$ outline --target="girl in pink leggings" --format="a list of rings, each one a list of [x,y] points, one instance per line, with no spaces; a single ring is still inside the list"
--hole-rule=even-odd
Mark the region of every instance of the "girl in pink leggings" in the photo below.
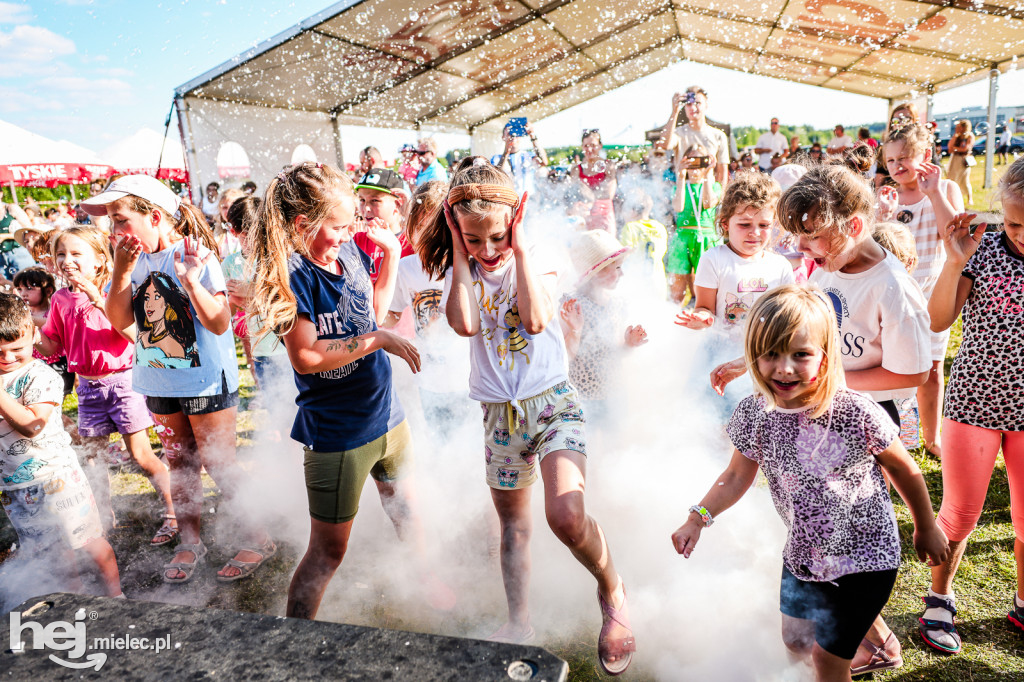
[[[950,558],[932,569],[932,584],[924,601],[927,607],[920,621],[920,633],[929,645],[946,653],[958,653],[962,642],[953,622],[956,611],[952,582],[966,546],[966,541],[979,519],[998,451],[1003,450],[1011,495],[1011,515],[1016,537],[1014,550],[1017,567],[1017,590],[1007,619],[1024,631],[1024,480],[1024,357],[1020,350],[1024,337],[1024,159],[1019,159],[1004,174],[999,187],[1004,214],[1004,231],[985,233],[985,224],[971,230],[972,215],[960,214],[949,223],[943,234],[947,258],[929,303],[932,332],[945,331],[963,312],[963,341],[950,373],[944,413],[942,465],[943,500],[937,521],[950,540]]]

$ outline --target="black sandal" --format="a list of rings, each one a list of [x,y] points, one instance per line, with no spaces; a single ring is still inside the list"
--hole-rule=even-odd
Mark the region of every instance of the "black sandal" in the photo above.
[[[926,619],[922,615],[919,619],[919,631],[922,637],[927,644],[937,650],[949,654],[955,654],[961,652],[962,642],[954,622],[950,622]],[[942,608],[948,611],[954,618],[958,611],[951,600],[944,599],[937,597],[927,596],[922,598],[927,608]],[[941,630],[946,632],[955,640],[955,647],[948,647],[932,639],[928,634],[928,630]]]

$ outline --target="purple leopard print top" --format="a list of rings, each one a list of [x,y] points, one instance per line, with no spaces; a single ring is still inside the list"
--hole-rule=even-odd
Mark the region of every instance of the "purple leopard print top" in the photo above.
[[[900,546],[894,512],[876,455],[886,449],[899,435],[899,429],[875,402],[863,395],[840,388],[829,411],[817,419],[808,418],[809,407],[801,410],[767,409],[762,395],[749,396],[738,405],[726,429],[738,452],[757,462],[768,482],[774,504],[789,531],[783,554],[784,565],[799,579],[810,581],[832,581],[846,574],[896,569],[900,562]]]
[[[973,280],[973,286],[963,308],[963,340],[952,367],[947,388],[944,416],[952,421],[988,429],[1011,431],[1024,431],[1024,354],[1020,348],[1024,337],[1024,258],[1012,251],[1003,232],[986,233],[977,250],[966,265],[962,275]]]

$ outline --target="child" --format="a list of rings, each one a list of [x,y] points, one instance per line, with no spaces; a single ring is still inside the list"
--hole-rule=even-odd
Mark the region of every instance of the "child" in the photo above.
[[[364,482],[372,474],[384,507],[401,539],[410,539],[422,556],[426,548],[422,526],[412,510],[411,488],[405,477],[411,463],[411,438],[401,405],[393,394],[389,352],[406,361],[415,373],[419,368],[419,354],[410,342],[376,325],[384,320],[393,290],[400,247],[395,235],[376,221],[366,228],[369,239],[384,251],[376,284],[370,284],[371,259],[352,241],[356,206],[352,180],[332,167],[317,163],[302,163],[271,180],[249,241],[256,273],[250,310],[263,321],[255,334],[276,330],[283,340],[294,370],[298,410],[290,436],[305,446],[304,466],[311,524],[309,545],[290,582],[287,606],[288,617],[314,619],[328,583],[344,557]],[[453,608],[455,595],[428,570],[419,572],[436,608]]]
[[[608,383],[615,375],[620,347],[637,347],[648,342],[647,334],[641,325],[623,327],[622,319],[625,313],[623,302],[611,296],[622,274],[622,262],[629,251],[605,231],[594,230],[582,233],[575,241],[570,254],[580,277],[573,292],[566,296],[561,307],[561,320],[569,362],[569,380],[583,401],[591,422],[601,423],[610,412],[607,402],[609,395]]]
[[[120,433],[129,453],[146,474],[164,504],[163,524],[151,541],[154,546],[169,544],[178,536],[167,468],[152,452],[147,431],[154,424],[142,396],[132,390],[131,376],[133,328],[129,327],[124,334],[114,329],[103,311],[104,289],[110,279],[113,259],[108,237],[96,228],[77,225],[60,232],[53,245],[53,261],[70,285],[52,296],[50,312],[36,347],[43,355],[66,353],[68,370],[78,373],[78,433],[82,437],[90,483],[98,499],[103,519],[112,522],[108,473],[104,457],[112,433]]]
[[[250,196],[235,201],[228,211],[227,220],[228,229],[239,242],[240,250],[226,259],[224,265],[229,302],[237,311],[233,325],[241,339],[257,386],[261,391],[283,386],[279,382],[291,383],[292,373],[285,346],[277,335],[271,331],[261,336],[251,332],[261,327],[261,321],[257,318],[247,318],[252,285],[250,273],[246,271],[246,260],[251,257],[252,250],[249,235],[256,222],[261,199]]]
[[[390,304],[387,318],[382,326],[389,329],[397,325],[404,310],[410,307],[413,317],[413,324],[422,360],[423,370],[418,378],[419,393],[427,425],[438,444],[450,426],[454,417],[465,410],[465,388],[469,372],[465,343],[453,333],[445,320],[441,301],[444,285],[444,278],[434,278],[424,270],[423,259],[425,255],[418,239],[431,220],[435,220],[447,191],[447,184],[440,181],[431,181],[418,186],[413,195],[407,223],[406,237],[418,253],[402,257],[399,263],[394,295]]]
[[[623,207],[624,224],[619,236],[622,245],[632,250],[626,258],[627,265],[636,263],[655,293],[658,300],[664,299],[667,284],[664,266],[664,261],[667,250],[667,230],[663,224],[651,218],[653,203],[651,196],[641,188],[632,188],[626,195]]]
[[[34,554],[54,553],[49,560],[73,571],[74,559],[71,550],[84,549],[99,569],[106,596],[121,597],[118,567],[112,548],[105,539],[91,491],[61,423],[61,405],[63,398],[60,378],[42,362],[32,358],[33,344],[38,334],[27,306],[18,296],[0,293],[0,419],[0,501],[17,533],[24,552]]]
[[[187,583],[208,551],[200,538],[200,515],[203,499],[200,472],[204,466],[223,492],[229,510],[240,483],[241,471],[235,459],[238,370],[229,324],[230,314],[212,232],[196,206],[181,204],[177,196],[163,184],[150,176],[126,175],[110,183],[102,193],[81,203],[89,214],[110,216],[115,244],[113,272],[105,309],[113,328],[127,334],[135,324],[133,389],[146,397],[147,406],[154,417],[171,473],[171,486],[180,539],[173,560],[164,566],[161,579],[168,583]],[[243,528],[238,534],[242,548],[218,573],[218,581],[233,581],[249,576],[277,550],[263,529]]]
[[[50,311],[52,298],[56,291],[56,283],[54,277],[42,267],[36,266],[21,271],[16,274],[13,281],[17,293],[29,306],[34,324],[41,328],[46,324]],[[62,352],[43,353],[37,348],[33,352],[33,357],[42,360],[59,374],[64,382],[64,395],[69,395],[74,390],[75,374],[69,370],[67,360]]]
[[[928,318],[925,301],[919,287],[899,261],[871,238],[876,200],[866,180],[841,164],[824,164],[811,169],[781,197],[778,213],[783,229],[798,236],[798,249],[817,263],[809,281],[821,287],[832,303],[841,336],[838,351],[848,388],[865,393],[881,405],[895,425],[901,424],[895,400],[908,388],[915,388],[925,381],[930,364]],[[882,647],[892,663],[901,648],[880,616],[865,639],[872,645],[862,647],[854,663],[854,674],[886,663],[877,648]],[[745,371],[743,360],[723,364],[712,372],[712,385],[720,394],[728,382]]]
[[[403,179],[398,173],[385,168],[373,168],[363,175],[356,187],[358,203],[358,213],[364,221],[378,220],[397,237],[401,248],[401,257],[413,255],[414,251],[403,230],[403,212],[409,195]],[[366,232],[357,232],[352,240],[371,257],[371,281],[375,283],[379,276],[381,264],[384,255],[383,249],[370,240]]]
[[[613,201],[617,190],[617,179],[614,170],[602,156],[603,148],[600,133],[597,129],[583,131],[581,145],[584,156],[582,162],[571,169],[571,176],[577,183],[590,189],[595,197],[589,214],[586,219],[586,229],[603,229],[612,234],[616,233]]]
[[[962,644],[953,622],[957,604],[952,584],[969,538],[981,514],[997,454],[1001,448],[1010,482],[1011,514],[1016,537],[1014,548],[1018,586],[1008,618],[1014,626],[1024,630],[1024,519],[1021,502],[1024,448],[1024,370],[1021,352],[1024,332],[1024,159],[1017,159],[1000,179],[999,191],[1004,212],[1004,231],[985,233],[985,224],[971,229],[972,215],[960,215],[947,226],[944,236],[947,257],[928,306],[933,330],[947,330],[963,312],[963,341],[950,372],[943,423],[944,445],[942,456],[943,498],[937,522],[951,540],[950,557],[943,565],[932,568],[932,583],[924,600],[927,608],[920,620],[920,632],[928,644],[946,653],[957,653]]]
[[[685,152],[681,167],[686,169],[686,182],[680,184],[673,202],[673,207],[676,212],[675,229],[669,240],[666,269],[669,274],[670,296],[675,303],[682,303],[688,292],[690,296],[690,303],[695,304],[697,295],[694,286],[694,276],[701,258],[706,251],[721,243],[720,235],[715,231],[716,219],[716,208],[722,199],[722,186],[714,178],[715,159],[701,144],[694,144]]]
[[[783,557],[780,607],[783,615],[782,640],[794,655],[811,657],[817,680],[850,680],[851,662],[867,632],[889,598],[900,561],[900,541],[895,516],[882,472],[883,468],[910,509],[915,525],[914,544],[918,557],[934,565],[947,557],[948,541],[935,523],[924,477],[897,438],[898,430],[873,401],[844,387],[835,313],[819,290],[788,284],[761,296],[749,316],[745,344],[745,360],[758,391],[741,402],[726,429],[734,447],[730,464],[672,537],[677,552],[689,558],[704,528],[712,526],[714,518],[737,502],[754,481],[758,468],[765,475],[775,507],[789,531]],[[896,653],[888,663],[902,664]]]
[[[703,330],[713,326],[738,350],[742,343],[743,324],[754,303],[765,291],[778,285],[794,282],[793,268],[784,257],[766,250],[775,220],[780,193],[778,184],[762,172],[752,171],[738,173],[725,192],[717,218],[718,229],[727,242],[704,253],[693,280],[696,287],[696,305],[692,311],[683,310],[678,314],[676,323],[694,330]]]
[[[901,117],[894,119],[883,143],[884,161],[899,194],[895,220],[907,225],[915,239],[918,261],[913,276],[920,286],[926,299],[930,297],[946,257],[942,242],[941,230],[964,206],[960,190],[953,181],[940,179],[941,169],[931,161],[933,141],[931,133],[915,121]],[[938,427],[942,412],[943,366],[949,335],[948,331],[931,334],[931,368],[926,383],[916,390],[926,451],[936,456],[942,455]]]
[[[494,641],[522,643],[534,638],[527,601],[530,569],[531,485],[543,474],[546,516],[553,531],[598,581],[598,595],[604,621],[598,647],[601,666],[612,675],[626,670],[636,646],[629,624],[624,586],[614,567],[602,529],[584,510],[585,454],[584,416],[576,393],[567,380],[565,346],[558,324],[551,324],[556,308],[556,267],[541,261],[521,240],[527,195],[519,198],[507,173],[469,156],[455,169],[443,211],[429,233],[421,236],[426,271],[436,277],[446,273],[443,302],[448,322],[459,335],[471,338],[470,398],[481,401],[484,414],[486,478],[501,527],[501,563],[510,620],[490,637]]]

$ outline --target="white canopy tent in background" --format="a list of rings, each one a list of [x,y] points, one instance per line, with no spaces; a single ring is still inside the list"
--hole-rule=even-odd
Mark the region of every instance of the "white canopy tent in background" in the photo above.
[[[509,117],[524,116],[537,121],[677,62],[688,60],[896,101],[921,97],[987,77],[990,81],[990,128],[995,129],[994,105],[998,74],[1014,68],[1024,53],[1024,8],[1015,0],[363,0],[344,0],[176,89],[175,102],[194,191],[217,177],[216,156],[222,143],[240,142],[249,154],[252,178],[262,185],[289,162],[297,145],[307,144],[319,158],[344,166],[340,124],[470,133],[474,153],[492,153],[499,147],[501,127]],[[990,179],[993,148],[989,145],[986,179]]]
[[[108,176],[114,170],[93,152],[66,141],[57,142],[4,121],[0,121],[0,183],[10,186],[15,200],[17,200],[16,187],[51,187],[62,184],[85,183]]]
[[[142,128],[130,136],[115,143],[102,152],[102,156],[118,173],[131,174],[145,174],[164,179],[172,179],[184,183],[187,177],[184,153],[180,140],[172,136],[166,138],[158,132],[148,128]]]

